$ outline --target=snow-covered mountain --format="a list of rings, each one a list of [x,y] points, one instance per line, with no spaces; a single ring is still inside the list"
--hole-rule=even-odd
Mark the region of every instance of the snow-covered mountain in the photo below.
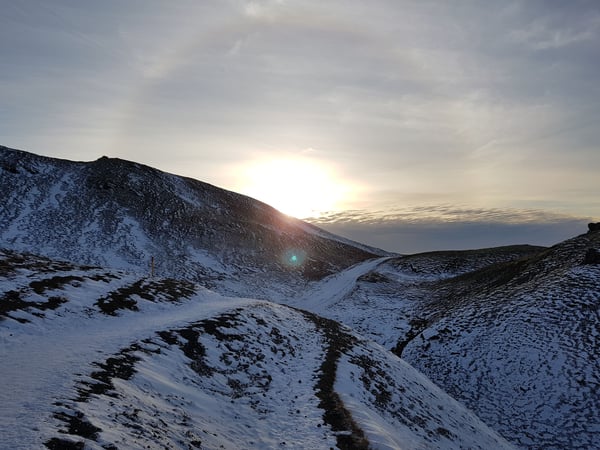
[[[391,350],[432,379],[436,384],[471,409],[487,424],[514,444],[523,448],[542,449],[587,449],[600,447],[600,231],[591,231],[547,249],[524,246],[461,252],[436,252],[374,261],[362,271],[347,271],[322,283],[319,291],[296,299],[293,304],[341,322]]]
[[[192,280],[223,293],[249,295],[248,286],[263,286],[265,292],[252,288],[252,295],[266,298],[271,295],[269,286],[286,287],[283,293],[292,292],[307,280],[320,279],[363,260],[386,252],[335,236],[309,224],[282,214],[271,207],[256,200],[191,179],[168,174],[140,164],[106,157],[87,163],[54,159],[0,146],[0,190],[3,204],[0,208],[0,241],[4,247],[76,262],[124,269],[147,274],[153,257],[156,275]],[[283,282],[273,284],[274,277]]]
[[[106,158],[89,163],[58,160],[0,147],[0,311],[0,448],[100,449],[131,448],[479,448],[583,449],[600,448],[600,228],[549,248],[522,246],[398,256],[335,236],[247,197],[131,162]],[[149,264],[154,257],[156,276],[151,276]]]
[[[190,282],[159,278],[141,278],[125,272],[96,267],[84,267],[4,250],[0,254],[0,344],[2,388],[0,392],[0,448],[13,449],[47,448],[52,449],[239,448],[350,449],[442,448],[507,449],[512,447],[478,418],[398,357],[336,322],[301,310],[264,301],[223,297]]]

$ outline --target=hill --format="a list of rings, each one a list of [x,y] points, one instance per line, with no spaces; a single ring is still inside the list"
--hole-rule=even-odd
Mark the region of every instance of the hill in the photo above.
[[[471,413],[402,360],[336,322],[296,309],[264,301],[224,297],[190,282],[159,278],[141,278],[124,272],[97,267],[84,267],[4,250],[0,254],[0,339],[2,346],[0,405],[0,448],[99,449],[185,448],[340,448],[344,449],[439,448],[507,449],[511,446]]]
[[[149,274],[152,258],[156,275],[191,280],[226,294],[248,295],[247,286],[264,287],[264,293],[254,287],[251,295],[268,298],[274,293],[269,289],[283,289],[285,294],[309,280],[317,280],[364,260],[387,253],[333,235],[309,224],[282,214],[264,203],[199,181],[170,174],[133,162],[104,157],[92,162],[75,162],[45,157],[0,146],[0,190],[3,194],[3,204],[0,210],[0,241],[4,247],[85,264],[98,265]]]
[[[592,448],[598,444],[600,413],[600,264],[585,264],[587,251],[600,248],[600,233],[594,232],[566,241],[534,256],[492,267],[441,282],[435,299],[427,305],[432,318],[418,338],[407,344],[402,356],[447,391],[458,398],[471,408],[487,423],[497,424],[494,428],[506,436],[513,435],[517,444],[530,448]]]
[[[585,234],[547,248],[523,245],[455,252],[436,252],[398,256],[335,236],[247,197],[131,162],[108,158],[86,163],[58,160],[0,147],[0,188],[6,197],[0,212],[0,296],[1,380],[7,380],[0,401],[0,448],[29,448],[32,442],[52,448],[143,448],[156,446],[198,448],[280,447],[399,448],[504,448],[511,444],[531,449],[595,448],[600,432],[600,314],[600,231],[597,223]],[[155,274],[148,266],[154,258]]]
[[[567,448],[596,448],[600,431],[600,365],[600,266],[596,257],[600,248],[600,231],[590,232],[548,248],[519,246],[459,252],[434,252],[379,260],[362,266],[364,270],[347,271],[330,277],[305,296],[298,298],[293,304],[342,322],[394,352],[433,380],[436,384],[469,407],[487,424],[514,444],[524,448],[562,449]]]

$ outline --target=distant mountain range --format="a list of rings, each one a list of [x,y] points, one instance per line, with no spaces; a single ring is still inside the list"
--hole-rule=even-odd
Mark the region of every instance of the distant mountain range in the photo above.
[[[0,448],[100,449],[161,448],[304,448],[445,449],[474,448],[597,449],[600,424],[600,230],[592,225],[589,232],[549,248],[524,246],[400,256],[352,242],[285,215],[251,198],[134,163],[105,157],[90,163],[62,161],[0,146],[0,277]]]

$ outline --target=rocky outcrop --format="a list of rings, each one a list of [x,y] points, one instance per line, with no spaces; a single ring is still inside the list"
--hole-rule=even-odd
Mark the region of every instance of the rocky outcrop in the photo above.
[[[588,226],[588,232],[595,232],[600,231],[600,222],[596,222],[598,223],[589,223]]]

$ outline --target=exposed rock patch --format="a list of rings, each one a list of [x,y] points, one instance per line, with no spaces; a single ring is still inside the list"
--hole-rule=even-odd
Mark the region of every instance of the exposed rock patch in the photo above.
[[[590,248],[586,253],[583,262],[583,264],[600,264],[600,250],[594,248]]]

